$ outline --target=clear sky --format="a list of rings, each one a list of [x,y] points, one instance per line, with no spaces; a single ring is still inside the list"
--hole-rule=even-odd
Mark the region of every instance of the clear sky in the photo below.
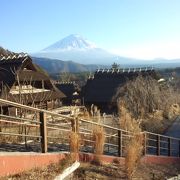
[[[70,34],[80,34],[89,40],[95,43],[100,47],[104,48],[117,53],[123,56],[148,59],[153,58],[180,58],[180,0],[0,0],[0,46],[18,52],[23,51],[28,52],[36,52],[44,48]]]

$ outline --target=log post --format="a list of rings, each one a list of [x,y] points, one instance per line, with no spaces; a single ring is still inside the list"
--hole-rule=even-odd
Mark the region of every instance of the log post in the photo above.
[[[121,157],[122,155],[122,131],[120,130],[118,130],[118,156]]]
[[[146,155],[147,151],[147,135],[145,131],[144,133],[144,157]]]
[[[40,126],[40,130],[41,142],[41,149],[42,153],[46,153],[47,151],[47,134],[46,119],[46,114],[44,112],[40,112],[39,114],[40,118],[40,124],[41,122]]]
[[[179,158],[180,156],[180,139],[179,141]]]
[[[24,129],[25,131],[24,130],[25,136],[24,138],[25,142],[25,148],[27,149],[28,148],[27,145],[27,135],[26,137],[27,133],[27,128],[26,123],[24,128],[26,129]]]
[[[171,156],[171,140],[172,139],[168,138],[168,156]]]
[[[159,156],[160,154],[160,137],[161,136],[157,135],[157,140],[156,144],[157,142],[156,147],[157,148],[156,155]]]

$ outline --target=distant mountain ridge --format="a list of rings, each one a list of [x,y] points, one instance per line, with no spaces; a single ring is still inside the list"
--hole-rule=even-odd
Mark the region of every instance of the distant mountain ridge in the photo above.
[[[42,58],[32,57],[32,58],[34,62],[35,63],[40,66],[44,69],[49,73],[51,74],[55,73],[66,72],[74,72],[72,73],[81,72],[88,72],[88,71],[92,72],[99,68],[109,68],[109,66],[101,65],[85,65],[73,62],[74,61],[65,61],[54,59]]]
[[[64,72],[86,72],[88,71],[92,72],[100,68],[111,68],[111,65],[99,65],[93,64],[87,65],[76,63],[72,61],[65,61],[54,59],[42,58],[32,57],[33,61],[44,69],[51,74],[55,73]],[[120,68],[136,68],[153,66],[155,68],[173,68],[180,67],[180,62],[164,63],[144,63],[146,62],[139,64],[132,64],[120,65]]]
[[[127,58],[114,55],[103,49],[99,48],[93,43],[85,39],[79,35],[71,35],[51,45],[44,49],[39,52],[38,56],[33,56],[33,53],[31,56],[33,60],[36,64],[40,66],[50,73],[69,72],[75,72],[94,71],[99,68],[109,68],[114,62],[120,65],[121,68],[128,68],[152,66],[156,68],[169,68],[180,67],[180,59],[168,60],[160,58],[154,60],[146,61]],[[15,53],[0,47],[0,57],[5,55],[6,56],[10,54],[15,54]],[[60,54],[63,58],[57,58]]]
[[[155,64],[180,63],[180,59],[171,60],[167,60],[162,58],[154,59],[155,60],[144,61],[139,59],[124,57],[112,53],[107,50],[98,47],[98,46],[79,35],[77,34],[72,34],[51,45],[36,53],[32,54],[30,54],[34,57],[53,59],[67,61],[72,61],[81,64],[89,65],[87,64],[105,65],[109,65],[109,66],[115,62],[118,64],[125,66],[134,64],[132,65],[151,64],[149,65]]]

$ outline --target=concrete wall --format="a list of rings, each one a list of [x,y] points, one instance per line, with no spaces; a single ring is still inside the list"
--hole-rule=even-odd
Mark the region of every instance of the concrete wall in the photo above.
[[[1,153],[0,156],[0,176],[5,176],[9,175],[16,174],[23,171],[33,169],[31,168],[46,166],[52,163],[55,163],[64,158],[65,156],[64,154],[56,153],[51,154],[49,153],[45,154],[35,153]]]
[[[179,163],[180,165],[180,157],[178,158],[179,157],[174,157],[160,156],[147,155],[140,160],[145,163],[161,164],[168,164]]]
[[[52,163],[55,163],[65,158],[65,154],[61,153],[48,153],[44,154],[38,153],[0,153],[0,177],[4,176],[16,174],[26,170],[29,170],[33,168],[38,167],[46,166]],[[149,163],[162,164],[179,163],[180,165],[180,158],[175,157],[155,156],[146,156],[141,159],[142,164],[143,163]],[[120,163],[124,164],[125,160],[124,158],[120,157],[116,157],[110,156],[102,155],[97,157],[104,162],[108,163],[112,163],[115,159],[119,161]],[[79,156],[79,160],[85,162],[91,162],[94,158],[94,154],[86,153],[81,153]]]

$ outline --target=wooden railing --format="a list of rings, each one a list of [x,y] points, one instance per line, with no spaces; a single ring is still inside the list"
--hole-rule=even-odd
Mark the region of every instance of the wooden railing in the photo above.
[[[161,155],[168,156],[179,156],[180,158],[180,138],[178,138],[162,135],[148,132],[144,132],[144,133],[146,137],[146,152],[147,154],[151,154],[159,156]]]
[[[63,114],[36,108],[24,105],[1,99],[0,98],[1,110],[3,105],[18,108],[19,114],[15,116],[13,115],[6,115],[0,114],[0,121],[1,125],[0,134],[0,141],[3,136],[14,137],[21,137],[20,141],[16,141],[16,145],[25,144],[25,150],[28,151],[28,147],[32,145],[28,142],[34,143],[34,147],[40,147],[37,151],[41,150],[42,154],[52,150],[58,151],[62,150],[69,151],[69,136],[70,132],[78,129],[78,132],[83,142],[80,150],[86,152],[93,152],[95,143],[93,137],[93,130],[95,126],[99,126],[103,127],[105,136],[104,154],[112,155],[121,157],[125,155],[125,149],[128,143],[129,139],[133,138],[133,133],[114,127],[107,125],[68,115],[63,115]],[[180,139],[153,133],[147,132],[141,133],[144,138],[144,154],[151,154],[159,156],[161,155],[168,156],[176,156],[180,157]],[[3,139],[5,150],[7,150],[6,145],[7,144],[6,139]],[[12,143],[10,138],[10,145],[7,147],[10,148]],[[75,128],[76,125],[79,128]]]

